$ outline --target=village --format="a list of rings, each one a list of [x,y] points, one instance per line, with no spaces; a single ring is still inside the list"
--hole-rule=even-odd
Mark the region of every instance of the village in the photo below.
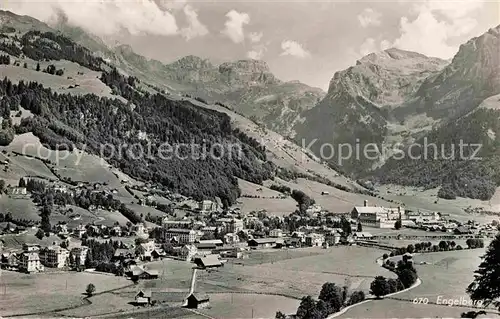
[[[336,247],[361,246],[395,251],[400,248],[397,242],[406,243],[410,241],[443,241],[448,242],[493,237],[498,229],[498,221],[482,224],[472,221],[459,221],[451,219],[449,215],[436,212],[406,210],[403,206],[392,207],[372,206],[366,200],[358,206],[354,206],[350,212],[331,212],[314,203],[287,216],[274,216],[264,211],[243,213],[238,209],[223,209],[222,204],[216,200],[205,200],[197,201],[181,196],[151,191],[155,187],[150,185],[125,187],[131,193],[140,191],[146,194],[140,201],[142,206],[153,206],[169,213],[167,217],[138,216],[135,212],[117,208],[138,222],[125,224],[94,221],[85,224],[76,209],[67,212],[68,207],[83,206],[83,201],[89,211],[118,207],[113,198],[118,193],[104,185],[62,185],[23,178],[19,186],[7,189],[9,196],[30,197],[42,203],[50,199],[59,210],[66,211],[67,220],[59,221],[52,225],[42,218],[42,223],[27,223],[4,215],[0,226],[2,247],[1,264],[3,271],[24,273],[36,276],[44,273],[107,274],[126,278],[136,285],[136,293],[130,302],[136,307],[157,306],[154,285],[139,283],[159,281],[168,267],[168,262],[185,263],[185,269],[191,269],[185,295],[175,305],[191,309],[206,309],[210,307],[210,296],[203,291],[197,291],[199,277],[211,276],[225,268],[233,269],[238,265],[259,263],[264,253],[270,261],[290,258],[290,252],[297,251],[301,254],[321,254],[318,249],[331,252]],[[169,205],[162,205],[157,203],[160,194],[171,201]],[[24,238],[39,238],[43,243],[23,242]],[[87,288],[88,297],[92,295],[92,288]],[[280,251],[286,252],[286,256],[276,253]],[[55,216],[54,212],[46,217]],[[19,245],[12,245],[16,240]]]

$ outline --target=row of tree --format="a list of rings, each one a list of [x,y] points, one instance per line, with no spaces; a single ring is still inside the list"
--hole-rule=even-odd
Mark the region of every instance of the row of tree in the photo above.
[[[392,293],[411,287],[415,283],[418,278],[417,272],[415,268],[413,267],[413,263],[406,258],[406,256],[403,256],[403,259],[398,261],[397,267],[390,269],[397,274],[398,278],[396,279],[387,279],[382,276],[377,276],[371,284],[370,286],[371,294],[372,294],[379,298],[388,294]]]
[[[317,300],[310,296],[303,297],[296,313],[296,318],[301,319],[323,319],[347,306],[361,302],[365,299],[365,295],[363,291],[354,291],[350,294],[347,286],[340,287],[334,283],[327,282],[323,285]],[[277,311],[276,318],[282,319],[287,317],[282,313]]]
[[[391,252],[390,255],[386,254],[383,255],[384,260],[385,258],[401,255],[408,253],[413,254],[413,253],[434,252],[456,250],[461,250],[464,248],[460,245],[457,245],[455,241],[440,241],[437,245],[430,242],[422,242],[414,244],[410,244],[405,247],[400,247]],[[484,240],[476,238],[477,239],[471,238],[466,240],[466,244],[468,249],[483,248],[484,246]]]

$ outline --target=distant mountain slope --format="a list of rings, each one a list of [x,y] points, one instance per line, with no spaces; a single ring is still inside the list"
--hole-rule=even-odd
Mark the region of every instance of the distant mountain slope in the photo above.
[[[421,151],[416,153],[417,158],[412,159],[407,156],[399,160],[391,159],[379,170],[374,173],[379,182],[422,186],[431,188],[442,186],[438,196],[449,198],[457,196],[483,199],[489,199],[500,184],[500,171],[498,167],[500,160],[500,78],[500,25],[479,37],[472,39],[462,46],[450,65],[437,75],[428,78],[417,91],[417,100],[400,109],[407,113],[412,106],[411,112],[425,112],[431,117],[445,119],[444,124],[438,126],[417,142],[423,146],[426,138],[428,145],[432,143],[437,146],[437,153],[432,146],[427,150],[427,160]],[[478,146],[464,147],[461,155],[460,144],[481,145],[480,149],[473,159],[470,158]]]
[[[8,32],[9,28],[13,28],[15,32],[18,32],[22,34],[34,30],[42,32],[52,31],[54,30],[44,23],[36,19],[29,16],[21,16],[13,13],[9,11],[0,10],[0,18],[1,32]]]
[[[317,106],[303,113],[305,120],[295,126],[297,140],[304,140],[306,145],[315,141],[311,148],[315,153],[320,155],[323,146],[323,157],[338,165],[342,166],[343,171],[348,173],[366,171],[371,169],[379,160],[360,159],[352,158],[340,161],[338,157],[338,145],[346,143],[354,147],[358,143],[361,147],[369,143],[383,145],[389,133],[388,124],[392,117],[391,113],[407,100],[413,96],[421,84],[427,77],[440,71],[448,62],[435,58],[430,58],[420,54],[396,49],[389,49],[378,53],[373,53],[357,61],[356,65],[345,70],[336,73],[331,81],[327,95]],[[332,146],[335,153],[331,158]]]
[[[357,62],[356,66],[334,74],[326,97],[314,108],[304,113],[305,121],[295,127],[297,134],[296,139],[304,139],[306,143],[316,141],[311,148],[318,155],[329,156],[332,148],[337,153],[329,161],[341,165],[344,173],[371,178],[379,182],[432,188],[441,186],[439,196],[446,198],[465,197],[489,199],[500,184],[500,171],[497,167],[500,159],[499,140],[500,115],[498,95],[500,91],[500,25],[462,45],[450,63],[416,53],[393,49],[368,55]],[[354,153],[357,146],[360,151],[339,163],[339,144],[348,143]],[[376,143],[378,150],[367,157],[363,152],[368,143]],[[437,150],[426,150],[425,145],[437,145]],[[477,144],[481,145],[480,152],[474,154]],[[348,149],[344,148],[342,155],[349,155]],[[461,143],[469,146],[463,146],[462,155],[459,149]],[[384,166],[373,171],[376,164]],[[415,152],[414,141],[420,146]]]
[[[292,133],[291,129],[300,117],[301,112],[313,108],[324,95],[322,89],[314,88],[298,82],[282,82],[274,76],[265,62],[256,60],[242,60],[224,63],[218,66],[205,59],[194,56],[187,56],[167,65],[155,60],[149,60],[135,53],[129,46],[122,45],[115,48],[113,61],[124,71],[169,92],[173,92],[195,96],[211,102],[219,102],[244,115],[262,123],[271,129],[286,135]]]

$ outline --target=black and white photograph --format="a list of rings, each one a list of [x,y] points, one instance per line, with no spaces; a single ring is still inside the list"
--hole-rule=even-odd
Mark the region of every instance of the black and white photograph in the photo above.
[[[4,0],[0,4],[0,319],[105,319],[231,319],[500,318],[500,0]]]

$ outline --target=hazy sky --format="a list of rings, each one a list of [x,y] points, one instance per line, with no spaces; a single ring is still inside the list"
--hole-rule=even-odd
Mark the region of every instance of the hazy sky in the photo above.
[[[411,1],[405,0],[383,1],[221,1],[111,0],[91,1],[52,0],[12,0],[1,3],[0,7],[22,14],[26,14],[50,23],[59,12],[64,12],[69,22],[105,38],[110,43],[129,43],[137,53],[168,63],[185,55],[195,55],[211,59],[214,63],[249,58],[265,60],[276,75],[283,80],[299,80],[308,84],[326,89],[334,72],[352,65],[363,55],[393,46],[447,59],[455,55],[459,45],[472,37],[477,36],[500,23],[500,6],[498,1],[481,2],[477,0],[447,1],[443,0]]]

